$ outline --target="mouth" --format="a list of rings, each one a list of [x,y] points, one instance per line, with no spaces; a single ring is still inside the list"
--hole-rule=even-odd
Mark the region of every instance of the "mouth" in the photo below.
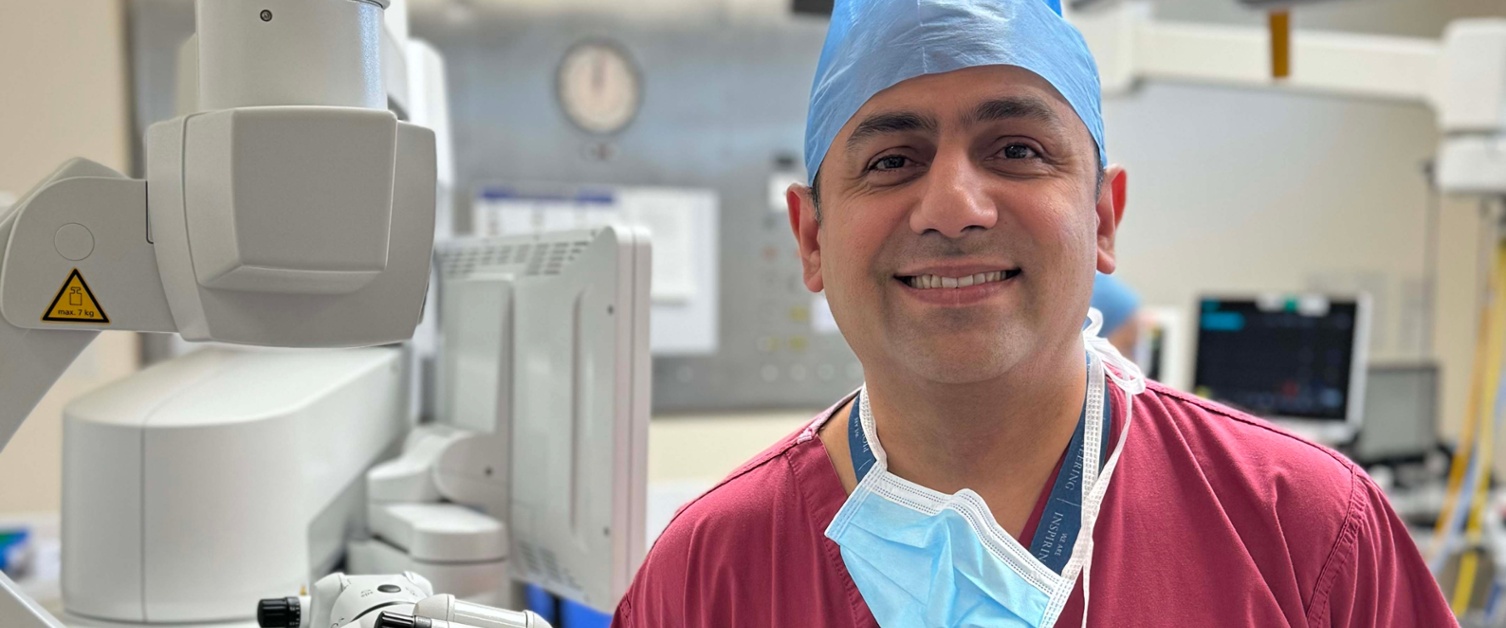
[[[954,290],[1007,282],[1017,277],[1022,273],[1022,269],[1004,269],[966,274],[945,273],[937,274],[897,275],[896,279],[910,287],[919,290]]]

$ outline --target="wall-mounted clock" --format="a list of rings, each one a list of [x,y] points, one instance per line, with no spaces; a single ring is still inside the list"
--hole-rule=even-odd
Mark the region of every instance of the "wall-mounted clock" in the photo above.
[[[637,114],[642,98],[642,76],[622,46],[606,41],[589,41],[574,45],[565,55],[557,72],[557,93],[563,111],[573,124],[588,132],[605,135],[615,133],[626,127]]]

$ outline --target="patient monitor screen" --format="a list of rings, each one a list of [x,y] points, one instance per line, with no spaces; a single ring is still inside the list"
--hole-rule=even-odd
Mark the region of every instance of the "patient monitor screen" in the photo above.
[[[1345,421],[1348,414],[1358,332],[1358,302],[1311,298],[1245,300],[1204,298],[1200,305],[1194,390],[1201,396],[1230,405],[1259,416],[1319,420]]]

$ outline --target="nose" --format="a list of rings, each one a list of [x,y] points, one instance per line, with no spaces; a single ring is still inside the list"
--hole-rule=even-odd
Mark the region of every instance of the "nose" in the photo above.
[[[963,151],[953,151],[949,154],[938,152],[926,174],[928,180],[922,198],[910,217],[911,228],[918,234],[934,231],[953,239],[961,238],[969,229],[984,230],[993,228],[998,222],[998,209],[992,200],[985,194],[983,174],[978,167]]]

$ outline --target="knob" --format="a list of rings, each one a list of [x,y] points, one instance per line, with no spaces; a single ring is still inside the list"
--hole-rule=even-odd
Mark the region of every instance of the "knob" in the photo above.
[[[258,603],[257,616],[258,625],[262,628],[299,628],[301,620],[301,606],[298,597],[263,599]]]
[[[433,622],[427,618],[410,616],[388,611],[385,611],[380,614],[374,628],[431,628]]]

